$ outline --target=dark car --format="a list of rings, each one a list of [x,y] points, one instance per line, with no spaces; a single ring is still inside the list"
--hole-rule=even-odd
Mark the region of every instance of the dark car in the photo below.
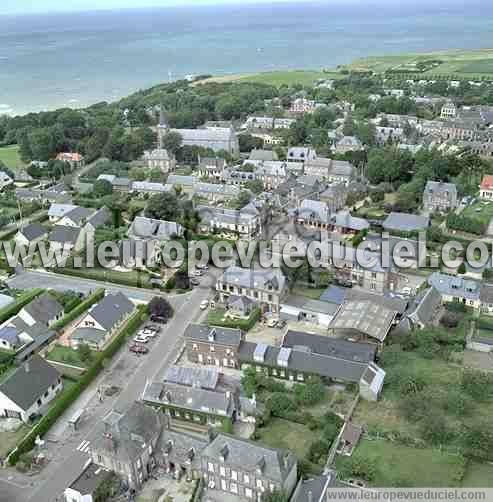
[[[135,343],[131,345],[130,344],[129,350],[134,353],[139,354],[147,354],[149,351],[149,349],[143,345],[142,344]]]
[[[343,287],[350,288],[354,287],[353,286],[352,282],[348,280],[336,279],[335,281],[336,285]]]
[[[168,320],[164,317],[155,315],[152,315],[150,319],[151,319],[152,322],[155,322],[161,324],[166,324]]]

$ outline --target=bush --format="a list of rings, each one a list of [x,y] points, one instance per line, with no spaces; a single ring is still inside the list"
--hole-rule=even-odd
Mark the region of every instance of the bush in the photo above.
[[[449,312],[451,313],[446,313],[441,317],[440,322],[444,327],[449,328],[456,328],[461,320],[461,316],[459,314]]]
[[[307,384],[296,384],[293,389],[294,391],[296,403],[300,405],[311,406],[316,404],[320,402],[325,399],[326,395],[326,387],[322,384],[320,379],[315,377],[311,377]]]
[[[147,317],[147,308],[139,305],[138,309],[129,320],[126,326],[115,338],[105,350],[98,354],[93,365],[86,371],[77,384],[57,398],[53,405],[26,437],[9,456],[9,463],[14,466],[19,460],[21,455],[32,450],[35,444],[35,438],[38,436],[42,437],[66,410],[70,406],[77,400],[80,395],[92,382],[104,367],[104,362],[112,357],[123,344],[130,335],[134,334],[138,327]]]
[[[371,457],[366,457],[355,452],[351,457],[344,460],[340,473],[342,479],[345,479],[353,477],[365,480],[365,481],[370,482],[374,480],[377,470],[377,464],[375,459]]]

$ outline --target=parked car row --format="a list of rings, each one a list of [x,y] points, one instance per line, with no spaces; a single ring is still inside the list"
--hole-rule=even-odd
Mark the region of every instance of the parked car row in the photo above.
[[[145,354],[149,352],[149,348],[145,346],[147,343],[158,335],[160,331],[160,327],[152,325],[149,325],[138,331],[132,342],[129,347],[129,350],[137,354]]]

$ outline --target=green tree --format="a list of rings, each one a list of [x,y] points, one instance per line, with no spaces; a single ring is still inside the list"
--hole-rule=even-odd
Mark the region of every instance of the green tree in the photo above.
[[[145,212],[146,216],[152,218],[169,221],[176,221],[181,215],[179,203],[175,194],[168,192],[169,193],[156,194],[149,199]]]
[[[92,359],[92,353],[88,345],[86,344],[80,344],[77,350],[79,355],[80,360],[83,362],[90,362]]]
[[[170,131],[163,136],[161,141],[162,147],[175,156],[178,151],[182,145],[182,141],[183,141],[182,137],[178,132]]]
[[[94,196],[99,197],[97,198],[112,194],[113,190],[111,183],[107,180],[103,179],[100,179],[95,182],[93,186],[93,192]]]

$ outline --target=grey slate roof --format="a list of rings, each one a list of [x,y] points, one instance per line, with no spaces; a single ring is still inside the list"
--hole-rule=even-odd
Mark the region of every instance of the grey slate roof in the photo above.
[[[293,348],[297,346],[309,347],[313,353],[344,359],[349,361],[366,362],[374,361],[376,354],[376,348],[375,344],[361,343],[357,343],[322,335],[314,335],[307,333],[293,330],[289,330],[285,335],[282,342],[282,347]]]
[[[136,458],[140,458],[143,448],[151,443],[154,439],[158,438],[162,428],[162,415],[141,402],[134,402],[125,414],[115,410],[107,414],[99,424],[98,432],[100,433],[101,440],[94,444],[93,449],[98,450],[105,450],[112,456],[116,456],[123,462],[129,460],[133,462]]]
[[[440,273],[441,272],[433,272],[428,278],[428,283],[436,288],[442,295],[465,298],[467,300],[478,300],[480,297],[480,289],[481,283],[477,281],[462,278]]]
[[[95,344],[97,345],[104,341],[106,335],[106,331],[94,328],[86,327],[79,327],[74,330],[70,336],[71,340],[76,340],[80,343]]]
[[[110,221],[112,216],[110,210],[105,206],[103,206],[88,218],[87,223],[92,225],[95,228],[99,228],[97,227],[103,226]]]
[[[449,183],[434,181],[427,181],[425,188],[425,192],[431,192],[434,194],[440,194],[446,192],[452,194],[457,194],[457,189],[455,183]]]
[[[160,240],[170,240],[173,235],[179,236],[183,235],[183,228],[179,223],[137,216],[134,220],[131,225],[128,232],[129,236],[136,238],[146,239],[150,238]]]
[[[262,161],[276,161],[279,159],[278,158],[277,154],[273,151],[257,149],[255,149],[251,151],[249,156],[249,160]]]
[[[493,304],[493,285],[491,284],[483,284],[481,285],[480,294],[480,299],[482,303],[487,304]]]
[[[50,242],[59,243],[75,244],[78,238],[82,228],[57,225],[55,225],[50,233],[48,238]]]
[[[266,346],[263,364],[270,367],[278,367],[278,358],[282,350],[288,355],[287,369],[339,380],[353,382],[359,382],[360,378],[367,367],[368,363],[357,361],[350,361],[336,357],[313,353],[305,349],[301,346],[291,349],[280,347]],[[250,364],[255,363],[254,352],[260,344],[250,342],[242,342],[239,352],[239,358],[242,363]]]
[[[68,218],[76,224],[81,224],[91,215],[95,212],[94,209],[91,209],[79,206],[70,211],[63,216]]]
[[[286,281],[286,280],[282,272],[277,269],[248,269],[232,265],[226,269],[221,279],[223,282],[247,288],[267,290],[270,288],[274,291],[283,291]]]
[[[94,495],[99,486],[112,477],[111,471],[107,470],[96,464],[90,464],[83,472],[70,486],[72,490],[76,491],[82,495]]]
[[[53,296],[48,293],[44,293],[22,308],[38,322],[46,324],[53,319],[59,314],[63,312],[63,307]]]
[[[335,225],[339,227],[346,228],[351,230],[358,231],[367,229],[371,226],[366,219],[362,218],[354,217],[347,211],[341,211],[335,215],[334,220]]]
[[[285,305],[292,306],[299,309],[310,312],[320,314],[334,315],[338,311],[338,306],[324,301],[311,299],[303,296],[290,295],[287,299],[282,302]]]
[[[56,217],[60,218],[71,212],[73,210],[77,208],[78,206],[71,204],[64,204],[52,203],[48,211],[48,216],[52,217]]]
[[[17,335],[17,330],[15,327],[9,326],[5,326],[1,328],[0,329],[0,340],[3,340],[14,346],[20,345],[20,341]]]
[[[313,502],[324,502],[328,488],[332,488],[336,486],[336,477],[335,472],[330,472],[329,474],[325,474],[311,479],[301,479],[291,499],[291,502],[308,502],[310,499],[310,493]]]
[[[220,433],[203,451],[203,456],[209,458],[216,459],[217,462],[227,466],[235,466],[239,468],[243,471],[255,472],[259,464],[263,464],[263,476],[279,483],[282,485],[288,476],[292,469],[296,464],[296,460],[293,453],[267,447],[251,441],[236,438],[232,436]],[[220,459],[225,452],[225,446],[227,450],[226,456],[223,463]]]
[[[131,313],[135,308],[133,303],[122,293],[118,291],[118,293],[106,295],[103,299],[91,308],[89,312],[94,319],[105,329],[109,331],[125,317]]]
[[[230,394],[226,393],[167,382],[154,382],[146,386],[143,396],[143,400],[150,403],[161,404],[165,404],[194,411],[208,413],[225,416],[229,416],[233,413],[234,403]]]
[[[194,341],[209,342],[209,335],[213,336],[215,344],[238,347],[239,346],[243,336],[241,330],[230,328],[216,327],[200,324],[194,324],[190,323],[186,329],[184,335],[187,340]]]
[[[47,229],[38,223],[32,223],[22,228],[19,232],[29,241],[33,241],[47,235],[48,232]]]
[[[190,461],[192,470],[200,470],[201,457],[200,456],[204,448],[207,446],[208,442],[205,438],[165,428],[162,433],[158,443],[158,448],[168,455],[169,460],[176,465],[185,465]]]
[[[219,378],[219,373],[216,369],[212,369],[197,367],[170,366],[165,374],[164,381],[178,384],[211,390],[214,390],[217,386]]]
[[[58,371],[41,357],[35,354],[27,363],[22,365],[4,382],[0,386],[0,393],[5,395],[19,406],[22,410],[28,410],[50,387],[58,382],[60,375]]]
[[[413,321],[422,323],[424,325],[428,324],[432,321],[437,308],[441,303],[441,295],[439,291],[435,288],[431,287],[424,293],[418,301],[415,309],[410,313],[408,317]]]
[[[392,212],[387,216],[382,225],[385,230],[394,230],[404,232],[410,232],[424,230],[429,227],[429,219],[427,216],[423,216],[405,213],[400,213]]]

